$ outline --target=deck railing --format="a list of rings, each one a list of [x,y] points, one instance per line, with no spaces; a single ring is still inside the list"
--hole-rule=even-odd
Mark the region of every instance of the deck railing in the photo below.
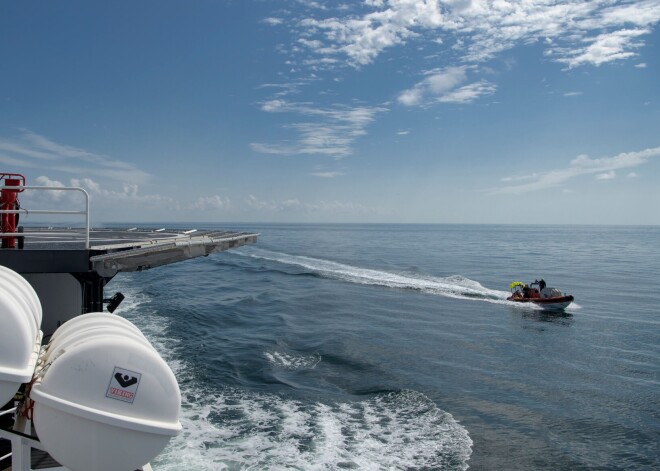
[[[90,249],[90,223],[89,196],[88,192],[82,188],[78,187],[64,187],[42,186],[2,186],[0,189],[5,190],[14,190],[18,191],[27,190],[73,191],[81,192],[84,196],[85,200],[85,209],[76,211],[66,210],[36,210],[32,209],[4,210],[0,210],[0,214],[39,214],[50,215],[54,214],[65,215],[78,215],[85,216],[85,248]],[[28,238],[32,236],[38,236],[38,234],[22,233],[8,233],[0,232],[0,237],[23,237]],[[49,235],[58,235],[71,236],[76,235],[69,232],[65,233],[57,233],[49,232]]]

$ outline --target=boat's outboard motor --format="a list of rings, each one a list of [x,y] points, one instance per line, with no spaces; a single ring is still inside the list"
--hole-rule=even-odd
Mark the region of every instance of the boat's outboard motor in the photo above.
[[[558,289],[550,287],[545,287],[540,293],[542,298],[560,297],[563,296],[562,292]]]
[[[40,330],[42,317],[42,309],[38,296],[30,284],[19,274],[1,265],[0,268],[0,406],[10,401],[23,383],[28,383],[32,378],[41,343],[42,334]]]
[[[66,322],[54,334],[48,346],[43,351],[29,395],[34,402],[33,423],[43,447],[60,463],[73,471],[131,471],[147,463],[165,447],[171,437],[179,433],[181,426],[178,420],[181,399],[177,381],[169,367],[135,326],[126,320],[111,314],[93,313],[80,316]]]

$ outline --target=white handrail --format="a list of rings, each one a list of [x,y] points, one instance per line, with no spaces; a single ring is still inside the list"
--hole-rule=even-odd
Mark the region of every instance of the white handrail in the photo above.
[[[2,186],[0,189],[7,190],[41,190],[64,191],[78,191],[84,194],[85,200],[85,211],[69,211],[47,210],[28,210],[24,209],[14,210],[0,210],[0,214],[16,214],[20,213],[27,214],[56,214],[79,215],[85,215],[85,249],[90,249],[90,222],[89,199],[89,195],[87,191],[79,187],[67,187],[45,186]],[[0,233],[0,236],[23,237],[25,235],[17,235],[18,233]]]

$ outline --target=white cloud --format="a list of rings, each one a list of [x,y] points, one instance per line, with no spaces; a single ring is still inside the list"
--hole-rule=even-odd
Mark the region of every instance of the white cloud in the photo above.
[[[35,179],[35,180],[38,186],[57,187],[65,187],[66,185],[59,181],[50,179],[49,177],[44,176],[40,176]]]
[[[334,178],[339,176],[343,176],[344,174],[343,172],[335,171],[328,171],[324,172],[318,171],[320,172],[313,172],[311,175],[323,178]]]
[[[258,210],[266,210],[272,212],[280,212],[299,208],[303,206],[301,202],[297,199],[289,199],[280,201],[270,200],[261,200],[253,195],[249,195],[245,201],[248,207]]]
[[[587,63],[598,66],[604,63],[627,58],[637,55],[632,50],[642,47],[645,43],[635,39],[651,32],[647,29],[625,29],[601,34],[594,38],[584,39],[591,44],[582,48],[575,48],[571,51],[567,51],[564,57],[557,59],[561,62],[567,63],[570,69]]]
[[[613,169],[609,171],[604,173],[596,174],[595,179],[600,180],[611,180],[615,178],[616,178],[616,173]]]
[[[546,0],[507,1],[429,0],[388,0],[362,2],[370,11],[361,15],[354,12],[347,15],[320,19],[309,17],[299,22],[300,34],[314,54],[345,56],[349,64],[358,67],[370,64],[386,50],[414,40],[437,42],[439,37],[453,36],[454,46],[464,62],[477,63],[493,58],[496,54],[514,47],[542,41],[548,46],[548,55],[554,60],[567,63],[571,68],[586,64],[597,65],[633,56],[643,42],[638,38],[651,32],[650,28],[660,21],[660,3],[656,0],[639,0],[634,2],[610,0],[568,0],[559,2]]]
[[[420,45],[429,46],[428,57],[440,54],[445,64],[455,65],[425,72],[417,82],[396,94],[397,102],[406,107],[471,103],[495,93],[497,89],[495,84],[476,75],[487,73],[485,62],[512,48],[535,45],[543,49],[546,57],[571,69],[588,65],[599,66],[636,57],[660,19],[660,0],[367,0],[339,5],[300,0],[309,7],[301,16],[289,17],[282,13],[263,21],[276,25],[284,20],[296,34],[290,45],[278,48],[280,52],[288,52],[289,73],[305,77],[290,86],[267,84],[262,87],[281,87],[270,99],[260,104],[262,110],[271,113],[290,113],[295,117],[284,128],[294,136],[275,142],[251,142],[250,147],[257,152],[281,155],[315,154],[341,158],[353,153],[358,138],[366,134],[369,125],[383,109],[383,107],[326,105],[322,107],[309,103],[288,101],[290,93],[300,93],[302,84],[317,80],[320,70],[334,70],[341,67],[365,68],[392,49]],[[348,115],[351,109],[366,114],[366,122],[354,122]],[[564,96],[575,97],[583,92],[569,91]]]
[[[645,165],[651,158],[660,157],[660,146],[636,152],[621,153],[615,156],[592,159],[585,155],[581,155],[572,160],[567,168],[535,174],[529,178],[529,183],[501,187],[488,190],[492,194],[519,194],[546,189],[562,185],[570,180],[583,175],[594,175],[596,179],[605,180],[614,178],[617,170]]]
[[[629,173],[628,173],[627,177],[630,178],[637,178],[639,175],[635,172],[631,172]]]
[[[634,66],[634,67],[639,68],[646,68],[647,66],[647,64],[645,63],[639,63]]]
[[[438,69],[428,72],[426,78],[411,88],[400,93],[398,97],[399,103],[408,106],[427,105],[433,103],[469,103],[482,96],[486,96],[495,92],[496,86],[486,81],[480,81],[460,86],[467,79],[467,67],[450,67],[445,69]]]
[[[275,112],[283,110],[283,108],[287,106],[287,101],[280,99],[273,99],[262,103],[261,110],[267,112]]]
[[[91,175],[102,178],[137,183],[144,183],[150,179],[151,175],[128,163],[82,149],[61,144],[28,130],[22,130],[19,136],[12,138],[0,138],[0,161],[22,168],[34,168],[44,171],[54,171],[78,175]]]
[[[68,193],[64,191],[53,190],[46,193],[35,192],[34,195],[38,198],[36,199],[59,201]],[[59,181],[51,179],[45,176],[40,176],[35,179],[36,186],[52,187],[65,187],[65,185]]]
[[[484,80],[482,80],[477,82],[465,85],[444,95],[438,97],[437,101],[441,103],[470,103],[483,96],[492,95],[496,90],[496,86],[493,84]]]
[[[266,83],[261,85],[256,88],[259,89],[273,89],[277,90],[273,95],[277,97],[285,97],[289,95],[296,94],[300,92],[300,88],[303,84],[303,82],[291,82],[287,83]]]
[[[328,215],[333,215],[340,214],[349,215],[380,214],[384,212],[383,208],[379,208],[367,207],[363,205],[345,201],[327,201],[323,200],[316,202],[303,202],[295,198],[278,201],[272,199],[268,200],[262,200],[253,195],[249,195],[245,200],[245,204],[250,208],[256,211],[265,211],[275,213],[300,213],[315,214],[322,213]]]
[[[631,2],[616,2],[610,6],[608,2],[599,2],[607,6],[603,10],[603,24],[608,26],[624,24],[633,24],[639,26],[649,25],[657,22],[660,15],[660,3],[656,0],[636,0]]]
[[[272,17],[267,17],[262,20],[262,22],[268,24],[272,26],[275,26],[280,25],[284,23],[284,21],[282,18]]]
[[[208,196],[199,197],[190,205],[190,209],[202,211],[210,210],[225,209],[231,207],[231,202],[229,198],[217,195]]]
[[[310,8],[320,9],[321,10],[325,10],[326,8],[323,4],[314,0],[295,0],[299,3]]]
[[[419,84],[414,87],[410,89],[402,91],[398,97],[398,101],[402,104],[406,106],[415,106],[420,104],[423,102],[424,94],[424,86]]]
[[[90,198],[90,204],[95,210],[110,211],[120,208],[127,208],[138,207],[142,210],[155,209],[179,210],[183,207],[178,201],[168,196],[153,194],[141,195],[137,184],[123,183],[114,184],[112,188],[106,187],[91,178],[72,178],[66,183],[48,176],[42,175],[34,179],[35,186],[57,187],[77,187],[86,190]],[[66,209],[83,209],[84,200],[80,192],[68,191],[50,190],[46,191],[26,191],[21,198],[24,203],[22,207],[36,209],[51,209],[56,206],[71,205]]]
[[[538,178],[538,173],[534,173],[529,175],[513,176],[509,176],[501,178],[501,181],[506,182],[524,181],[527,180],[534,180]]]
[[[289,113],[305,117],[306,121],[285,125],[284,128],[295,131],[299,137],[295,140],[281,142],[276,144],[250,143],[251,148],[257,152],[282,155],[315,154],[327,155],[336,158],[341,158],[352,154],[355,141],[366,134],[366,129],[373,121],[378,114],[387,110],[382,107],[355,106],[351,107],[338,105],[327,108],[314,107],[309,103],[297,103],[279,99],[262,103],[261,109],[266,112],[279,113]]]
[[[319,20],[312,18],[307,18],[299,24],[305,31],[305,35],[309,36],[322,32],[322,37],[318,41],[325,40],[326,47],[320,47],[315,43],[314,52],[326,54],[343,54],[349,57],[349,63],[355,66],[365,65],[370,63],[385,49],[402,43],[408,38],[416,36],[415,27],[426,29],[440,26],[442,22],[442,15],[437,1],[390,0],[388,8],[370,13],[360,18],[352,15],[346,18],[330,18]],[[366,5],[377,9],[385,7],[385,2],[366,2]]]
[[[92,198],[97,197],[103,201],[110,202],[115,206],[128,203],[133,204],[138,204],[154,208],[165,207],[172,209],[181,209],[180,203],[172,197],[158,194],[149,194],[143,195],[139,193],[139,185],[135,184],[123,183],[118,189],[108,189],[97,182],[89,178],[83,178],[81,179],[70,179],[70,186],[81,187],[87,190],[90,194]]]

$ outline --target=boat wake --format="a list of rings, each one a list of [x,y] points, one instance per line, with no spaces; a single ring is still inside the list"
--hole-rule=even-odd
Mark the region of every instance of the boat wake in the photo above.
[[[506,291],[491,290],[474,281],[459,275],[454,275],[446,277],[437,277],[406,273],[396,273],[385,271],[358,267],[326,260],[304,256],[292,255],[250,247],[233,253],[249,257],[271,261],[301,268],[312,274],[345,282],[399,289],[416,290],[424,293],[454,298],[478,300],[497,303],[512,304],[505,299],[510,293]]]
[[[270,364],[279,369],[294,371],[300,370],[313,369],[321,362],[321,355],[317,353],[316,354],[306,355],[294,354],[281,351],[268,351],[264,353],[264,357],[268,360]]]
[[[409,390],[382,392],[366,395],[363,400],[330,403],[304,402],[270,393],[247,391],[239,388],[203,384],[195,377],[194,370],[178,353],[180,343],[169,335],[169,320],[153,310],[150,296],[129,283],[112,282],[126,294],[126,300],[116,312],[136,324],[168,363],[179,381],[182,398],[181,422],[184,429],[152,463],[155,470],[170,471],[185,469],[206,470],[275,469],[431,469],[466,470],[472,450],[472,441],[466,428],[422,393]],[[299,369],[314,368],[321,356],[296,357],[280,352],[266,352],[266,358],[275,367]]]
[[[421,393],[410,391],[382,393],[360,402],[327,404],[317,403],[304,403],[270,394],[249,392],[230,388],[208,391],[195,397],[195,407],[185,417],[184,428],[188,440],[216,445],[187,453],[183,458],[176,447],[162,455],[163,462],[159,463],[158,469],[174,470],[194,464],[193,469],[447,469],[465,470],[471,453],[472,442],[466,430]]]

